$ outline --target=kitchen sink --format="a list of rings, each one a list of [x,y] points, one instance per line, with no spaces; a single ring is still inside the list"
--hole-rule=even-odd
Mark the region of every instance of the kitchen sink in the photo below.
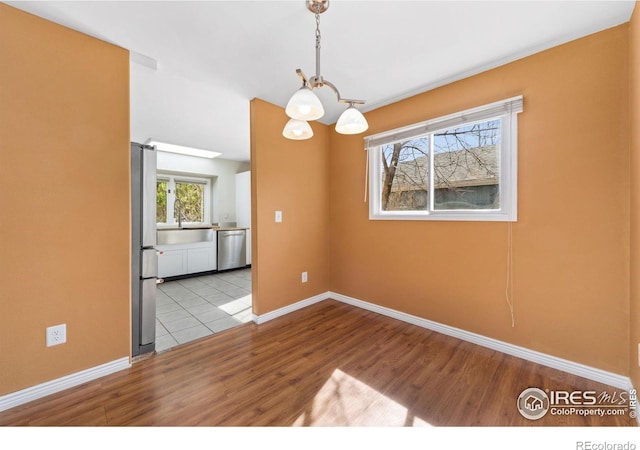
[[[202,242],[210,242],[214,240],[214,230],[210,228],[183,228],[179,229],[157,229],[157,245],[180,244],[184,244]]]

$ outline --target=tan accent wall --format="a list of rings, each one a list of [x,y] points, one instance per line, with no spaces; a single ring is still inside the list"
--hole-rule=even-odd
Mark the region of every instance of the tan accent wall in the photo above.
[[[329,240],[328,203],[329,181],[328,127],[316,122],[311,124],[315,134],[312,140],[292,141],[284,138],[281,133],[288,119],[283,108],[254,98],[251,103],[251,113],[252,237],[253,311],[257,314],[264,314],[325,292],[329,289],[328,274],[328,250]],[[281,223],[275,223],[275,211],[282,211],[283,219]],[[305,270],[308,274],[308,283],[301,283],[301,274]]]
[[[9,393],[118,359],[130,355],[130,291],[129,133],[129,64],[127,51],[20,11],[4,4],[0,5],[0,278],[0,395]],[[46,348],[45,327],[67,323],[67,344]]]
[[[366,157],[362,136],[348,137],[330,134],[330,285],[332,291],[500,340],[619,374],[628,374],[629,270],[629,197],[628,30],[627,24],[568,43],[365,114],[370,124],[369,135],[518,95],[524,95],[524,112],[519,115],[519,219],[513,226],[514,328],[505,296],[509,226],[505,223],[393,221],[368,221],[368,204],[363,201]]]
[[[631,273],[630,280],[631,284],[630,293],[630,343],[629,371],[632,382],[636,389],[640,389],[640,357],[639,353],[640,337],[640,13],[637,1],[629,26],[630,32],[630,49],[629,58],[630,80],[630,118],[631,140],[631,234],[630,259]]]

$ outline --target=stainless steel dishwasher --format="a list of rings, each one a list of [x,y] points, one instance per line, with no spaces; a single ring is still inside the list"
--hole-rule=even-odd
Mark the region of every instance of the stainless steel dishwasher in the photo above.
[[[217,245],[218,253],[217,270],[224,270],[242,267],[246,266],[246,230],[226,230],[217,232]]]

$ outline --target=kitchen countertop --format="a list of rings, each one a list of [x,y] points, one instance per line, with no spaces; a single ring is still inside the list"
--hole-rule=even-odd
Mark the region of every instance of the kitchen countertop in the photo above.
[[[199,226],[196,225],[192,226],[184,226],[180,228],[178,227],[161,227],[157,228],[157,231],[168,230],[179,230],[184,229],[182,230],[195,229],[212,229],[215,231],[226,231],[243,230],[247,230],[251,228],[247,227],[232,227],[210,226]]]

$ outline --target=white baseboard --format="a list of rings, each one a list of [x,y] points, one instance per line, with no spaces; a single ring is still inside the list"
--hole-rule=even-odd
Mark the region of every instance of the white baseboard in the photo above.
[[[327,299],[332,299],[434,331],[549,367],[579,376],[617,388],[628,390],[633,388],[630,378],[624,376],[521,347],[491,338],[422,318],[340,294],[328,291],[262,315],[252,315],[252,320],[258,325]],[[128,356],[117,360],[92,368],[0,397],[0,412],[46,396],[113,373],[131,367]]]
[[[261,315],[252,314],[252,319],[254,323],[261,324],[274,319],[311,305],[313,304],[329,298],[329,291],[324,293],[320,294],[295,303]]]
[[[617,374],[522,347],[422,318],[337,293],[329,291],[262,315],[253,315],[253,321],[258,324],[274,319],[326,299],[332,299],[418,326],[466,341],[529,361],[569,373],[621,389],[630,390],[632,386],[630,378]]]
[[[123,357],[123,358],[53,380],[12,393],[0,397],[0,412],[58,392],[110,374],[131,367],[129,357]]]
[[[332,299],[409,323],[434,331],[520,358],[611,386],[622,389],[629,390],[632,386],[630,378],[617,374],[532,350],[460,329],[391,309],[333,292],[328,292],[326,298]]]

